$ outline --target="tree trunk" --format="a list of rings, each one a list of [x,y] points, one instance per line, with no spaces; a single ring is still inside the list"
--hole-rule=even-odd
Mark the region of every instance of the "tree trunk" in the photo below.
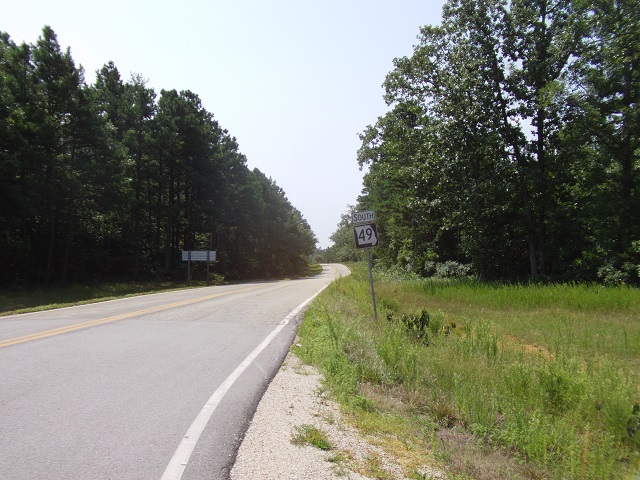
[[[632,214],[633,167],[633,154],[631,142],[632,130],[629,110],[631,109],[632,99],[632,67],[627,63],[624,67],[623,107],[622,126],[622,138],[619,157],[621,166],[621,209],[619,223],[619,230],[620,252],[623,252],[629,245]]]
[[[56,213],[54,185],[55,175],[54,171],[55,167],[53,156],[51,153],[48,154],[46,176],[47,180],[46,184],[47,192],[47,210],[48,232],[47,253],[44,278],[44,283],[46,287],[50,286],[52,278],[53,265],[55,249],[56,229]]]

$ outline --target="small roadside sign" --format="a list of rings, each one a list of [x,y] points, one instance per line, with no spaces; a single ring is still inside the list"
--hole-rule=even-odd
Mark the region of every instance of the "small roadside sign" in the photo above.
[[[354,227],[354,233],[356,244],[356,248],[366,248],[378,246],[378,242],[377,227],[375,223],[360,225]]]
[[[207,266],[206,270],[207,274],[207,283],[209,283],[210,276],[210,272],[209,270],[211,262],[216,262],[217,258],[217,251],[213,250],[209,250],[205,251],[182,251],[182,261],[187,262],[187,281],[189,284],[191,277],[191,262],[207,262]]]
[[[367,210],[366,211],[356,212],[352,212],[352,224],[365,223],[371,222],[375,221],[375,210]]]
[[[182,251],[182,261],[193,261],[216,262],[216,251],[212,250],[210,251]]]

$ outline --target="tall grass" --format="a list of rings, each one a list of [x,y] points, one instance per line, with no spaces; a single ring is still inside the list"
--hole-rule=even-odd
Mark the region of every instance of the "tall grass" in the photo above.
[[[374,322],[366,272],[357,265],[352,276],[334,282],[307,312],[300,330],[300,355],[320,366],[337,396],[357,411],[370,412],[388,403],[367,395],[364,385],[373,385],[390,397],[398,397],[411,415],[419,415],[436,430],[456,428],[473,435],[481,444],[509,452],[514,463],[532,467],[521,471],[521,478],[582,479],[630,479],[640,466],[640,290],[577,285],[489,285],[469,281],[375,279],[380,319]],[[494,472],[485,478],[512,478]]]

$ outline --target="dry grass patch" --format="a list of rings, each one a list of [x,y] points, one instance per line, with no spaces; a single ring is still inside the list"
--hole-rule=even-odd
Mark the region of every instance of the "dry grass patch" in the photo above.
[[[446,457],[448,464],[452,466],[456,473],[477,480],[540,480],[548,478],[543,471],[519,461],[518,458],[502,450],[488,446],[466,431],[456,428],[443,428],[436,433],[437,438],[442,444],[442,455]]]

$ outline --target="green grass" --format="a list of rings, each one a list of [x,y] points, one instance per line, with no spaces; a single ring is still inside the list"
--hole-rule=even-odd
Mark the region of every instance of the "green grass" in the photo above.
[[[299,332],[301,343],[296,352],[304,359],[319,366],[336,397],[353,413],[353,422],[367,433],[377,433],[388,439],[403,438],[405,447],[399,448],[389,441],[387,446],[406,459],[407,476],[416,469],[422,454],[432,452],[460,478],[631,479],[640,466],[640,290],[628,288],[605,288],[593,285],[489,285],[473,281],[451,280],[402,280],[380,276],[375,280],[379,320],[374,322],[367,273],[363,265],[354,265],[352,276],[335,281],[309,308]],[[490,456],[502,460],[483,464],[481,458]]]
[[[294,445],[310,445],[325,451],[333,450],[333,447],[326,433],[314,426],[309,424],[303,424],[303,425],[296,427],[296,433],[291,440]]]

